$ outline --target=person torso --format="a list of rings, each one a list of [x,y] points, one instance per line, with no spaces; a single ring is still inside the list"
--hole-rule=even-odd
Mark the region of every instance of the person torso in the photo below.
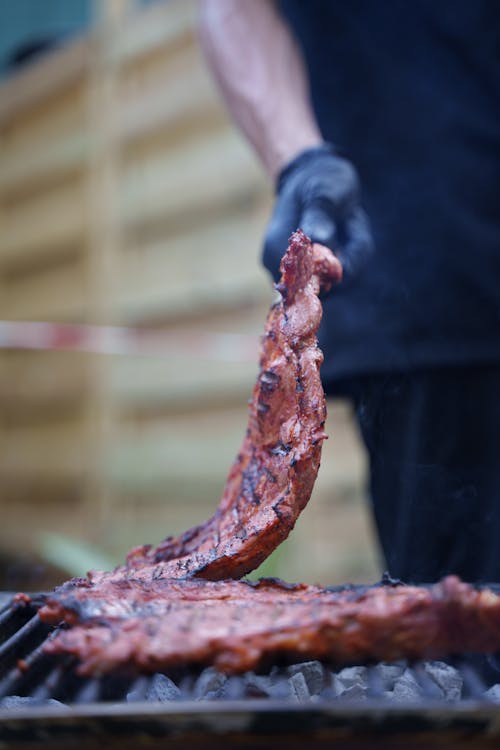
[[[377,252],[358,280],[338,290],[326,304],[321,343],[326,351],[325,375],[332,378],[362,372],[500,359],[500,2],[496,0],[348,0],[282,0],[281,9],[301,44],[310,77],[312,101],[322,133],[352,160],[360,173],[363,203],[371,219]]]

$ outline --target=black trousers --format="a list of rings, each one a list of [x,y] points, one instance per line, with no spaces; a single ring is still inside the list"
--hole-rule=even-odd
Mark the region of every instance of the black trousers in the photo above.
[[[423,583],[434,581],[449,573],[459,574],[466,581],[500,582],[500,365],[478,367],[446,368],[411,373],[371,376],[351,381],[350,390],[360,428],[370,459],[370,491],[375,521],[387,568],[390,574],[407,582]]]

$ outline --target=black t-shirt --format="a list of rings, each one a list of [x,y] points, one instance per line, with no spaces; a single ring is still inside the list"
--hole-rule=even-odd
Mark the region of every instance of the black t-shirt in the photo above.
[[[309,72],[313,104],[324,138],[336,144],[358,169],[362,186],[362,201],[371,221],[377,252],[356,281],[341,287],[326,301],[320,339],[326,357],[322,372],[326,385],[342,378],[361,374],[500,360],[500,0],[281,0],[282,11],[300,43]]]

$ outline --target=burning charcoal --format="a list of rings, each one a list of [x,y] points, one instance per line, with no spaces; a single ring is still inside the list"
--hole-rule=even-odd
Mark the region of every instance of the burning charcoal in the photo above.
[[[194,688],[194,698],[197,700],[207,700],[220,699],[224,694],[224,687],[227,680],[227,676],[210,667],[203,670],[196,681]]]
[[[380,663],[375,667],[377,677],[380,681],[382,691],[393,691],[396,680],[403,674],[406,666],[399,664],[392,664]]]
[[[150,684],[147,689],[145,699],[149,701],[169,702],[181,699],[181,692],[172,680],[163,674],[158,673],[153,676]]]
[[[367,681],[367,668],[363,666],[358,666],[354,667],[348,667],[341,670],[336,674],[344,686],[349,687],[356,684],[366,685]]]
[[[450,701],[460,700],[462,693],[463,683],[463,679],[458,670],[443,662],[435,661],[433,662],[426,662],[424,666],[425,670],[443,692],[445,700]]]
[[[360,683],[356,683],[344,689],[338,697],[342,700],[362,701],[367,698],[368,686]]]
[[[256,675],[257,679],[263,680],[262,685],[268,685],[264,688],[267,692],[267,694],[270,698],[281,699],[290,697],[290,685],[286,673],[280,672],[281,673],[263,677]]]
[[[421,688],[415,678],[410,669],[405,669],[402,675],[396,680],[393,691],[385,694],[391,697],[394,701],[403,702],[412,701],[420,699],[423,697]]]
[[[291,697],[300,703],[309,701],[311,697],[306,680],[303,673],[299,671],[294,674],[289,678],[289,682],[291,689]]]
[[[275,672],[270,675],[257,675],[253,672],[249,672],[244,675],[245,696],[251,698],[261,697],[280,698],[286,698],[290,696],[290,687],[286,678],[281,672]]]
[[[290,697],[290,687],[289,680],[282,676],[281,679],[271,684],[269,688],[269,697],[277,699],[285,699]]]
[[[249,670],[243,677],[245,688],[245,696],[253,698],[268,697],[269,693],[269,688],[271,684],[270,678],[257,675],[253,672]]]
[[[500,684],[496,684],[491,687],[484,693],[484,697],[489,700],[496,702],[500,702]]]
[[[367,667],[349,667],[343,669],[336,673],[331,673],[331,685],[329,689],[330,694],[334,697],[350,700],[361,700],[366,697],[368,688],[367,671]]]
[[[288,673],[292,676],[299,673],[303,675],[310,695],[319,695],[325,683],[325,670],[322,664],[317,661],[310,661],[299,664],[291,665],[288,669]]]
[[[332,682],[327,695],[324,697],[329,697],[340,698],[350,700],[361,700],[365,698],[367,693],[367,685],[360,682],[349,685],[345,685],[339,677],[338,675],[332,674]]]

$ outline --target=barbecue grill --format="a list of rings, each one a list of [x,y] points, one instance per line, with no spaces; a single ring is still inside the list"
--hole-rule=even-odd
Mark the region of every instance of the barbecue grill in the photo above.
[[[36,612],[43,601],[43,594],[33,596],[30,606],[16,607],[12,595],[3,594],[0,599],[0,747],[93,748],[105,742],[107,747],[220,748],[222,742],[229,748],[301,747],[324,748],[334,746],[356,749],[376,746],[394,748],[442,747],[443,742],[454,748],[497,747],[500,740],[500,670],[495,657],[462,655],[442,662],[430,662],[359,665],[340,669],[315,662],[275,666],[267,673],[227,677],[210,668],[199,671],[185,670],[148,676],[121,675],[91,680],[76,676],[72,660],[45,655],[42,648],[52,629],[40,621]]]

